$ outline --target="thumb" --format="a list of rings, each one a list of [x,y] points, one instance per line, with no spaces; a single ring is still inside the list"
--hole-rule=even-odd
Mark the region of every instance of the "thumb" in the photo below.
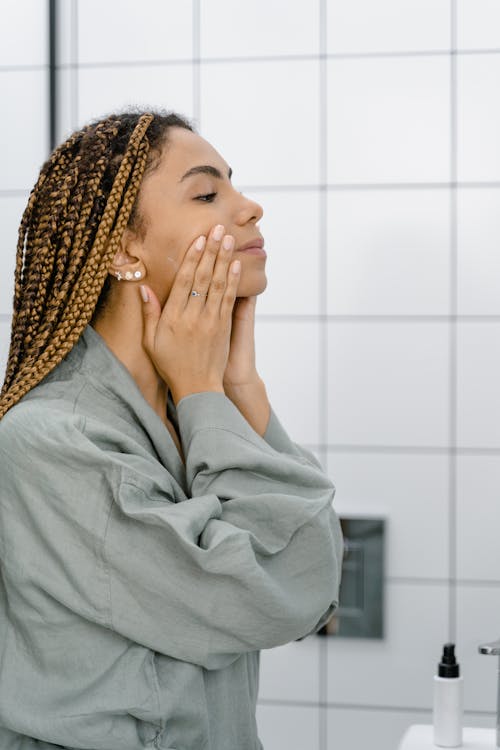
[[[154,352],[154,345],[156,330],[161,313],[161,307],[157,297],[150,287],[142,283],[139,287],[141,298],[141,303],[143,315],[143,343],[144,347],[148,353]]]

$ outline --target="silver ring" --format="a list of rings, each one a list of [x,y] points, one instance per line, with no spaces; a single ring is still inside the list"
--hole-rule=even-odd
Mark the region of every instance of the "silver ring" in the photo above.
[[[202,294],[194,290],[192,290],[190,294],[190,296],[199,296],[206,297],[209,295],[207,294]]]

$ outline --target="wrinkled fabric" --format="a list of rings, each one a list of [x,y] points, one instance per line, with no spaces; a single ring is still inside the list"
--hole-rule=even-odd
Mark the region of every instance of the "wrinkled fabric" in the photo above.
[[[215,391],[189,394],[175,406],[169,394],[167,414],[181,438],[185,465],[165,424],[144,398],[131,375],[97,332],[89,324],[74,347],[56,368],[9,410],[0,423],[0,750],[49,750],[58,747],[91,750],[262,750],[254,717],[258,692],[260,650],[275,647],[315,632],[328,620],[337,605],[342,553],[340,525],[331,503],[336,489],[313,454],[291,440],[272,409],[265,436],[257,434],[226,395]]]

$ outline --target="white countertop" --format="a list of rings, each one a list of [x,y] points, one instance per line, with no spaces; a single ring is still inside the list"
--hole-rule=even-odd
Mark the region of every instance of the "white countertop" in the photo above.
[[[439,749],[433,742],[433,729],[432,725],[412,725],[407,731],[401,741],[398,750],[434,750]],[[496,729],[491,729],[475,728],[465,727],[463,730],[463,745],[461,746],[463,750],[496,750]]]

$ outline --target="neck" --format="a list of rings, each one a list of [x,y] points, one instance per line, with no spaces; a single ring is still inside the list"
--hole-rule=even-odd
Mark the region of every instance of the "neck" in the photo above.
[[[127,294],[107,309],[92,323],[92,327],[100,334],[112,352],[128,370],[137,384],[145,399],[166,425],[167,421],[166,411],[168,392],[168,387],[164,380],[159,376],[149,356],[144,349],[142,343],[143,328],[142,315],[138,291],[134,288],[135,295]]]

